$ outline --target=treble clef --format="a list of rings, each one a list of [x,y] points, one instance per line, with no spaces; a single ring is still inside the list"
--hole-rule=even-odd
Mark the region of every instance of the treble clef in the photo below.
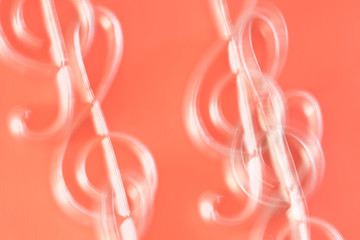
[[[28,116],[29,110],[17,109],[11,114],[9,123],[13,133],[32,139],[47,139],[56,137],[63,133],[63,138],[51,176],[52,180],[53,191],[60,206],[72,216],[81,216],[80,221],[95,225],[100,239],[135,239],[143,233],[151,211],[157,186],[157,174],[155,164],[151,154],[138,140],[128,135],[109,131],[101,108],[101,104],[114,79],[122,56],[123,46],[123,37],[121,27],[115,15],[107,9],[99,6],[93,7],[89,1],[85,0],[78,1],[74,0],[69,1],[74,6],[78,19],[70,19],[70,24],[68,28],[62,27],[53,0],[41,0],[41,4],[45,25],[50,41],[50,49],[51,63],[46,63],[21,54],[10,44],[2,30],[1,47],[2,55],[11,63],[15,61],[24,66],[25,71],[33,69],[40,71],[56,72],[57,87],[60,105],[56,120],[44,131],[36,132],[29,129],[24,121]],[[83,57],[92,49],[96,31],[104,33],[107,41],[104,62],[105,68],[98,83],[99,87],[94,91],[87,73]],[[25,44],[34,47],[40,47],[41,41],[27,27],[22,13],[25,5],[25,0],[18,0],[15,4],[12,13],[16,33],[20,38],[24,38]],[[99,146],[101,154],[96,155],[103,161],[105,166],[104,177],[99,185],[94,184],[95,180],[88,176],[88,159],[91,152],[95,151]],[[117,155],[113,146],[114,140],[124,151],[128,150],[131,160],[137,160],[137,164],[132,164],[126,167],[125,175],[120,173]]]
[[[223,156],[228,156],[226,180],[231,191],[239,194],[238,189],[247,196],[246,203],[241,212],[231,217],[225,216],[217,210],[221,196],[212,192],[205,193],[200,200],[200,214],[206,219],[225,225],[237,225],[256,215],[256,223],[249,239],[263,239],[270,220],[278,212],[284,212],[287,224],[275,235],[277,239],[311,239],[310,227],[319,229],[328,239],[342,239],[341,235],[331,226],[323,221],[308,216],[305,197],[312,192],[321,179],[323,172],[324,158],[319,142],[322,134],[322,119],[318,104],[310,94],[299,91],[283,94],[275,81],[285,61],[288,41],[286,24],[280,12],[272,6],[259,6],[252,0],[233,26],[228,11],[228,6],[224,0],[214,1],[214,7],[217,18],[217,23],[225,40],[231,73],[220,75],[220,81],[210,79],[212,66],[218,63],[216,59],[221,53],[222,44],[214,47],[195,70],[185,103],[185,113],[187,126],[193,140],[201,146],[213,150]],[[257,25],[268,44],[267,50],[272,50],[272,65],[260,67],[253,45],[253,32]],[[221,95],[231,85],[236,91],[236,104],[238,108],[238,123],[227,119],[222,110]],[[206,102],[209,107],[207,115],[202,108]],[[210,87],[204,88],[204,84],[213,84],[212,90],[206,91]],[[300,114],[306,121],[296,121]],[[290,115],[294,113],[298,113],[295,117]]]

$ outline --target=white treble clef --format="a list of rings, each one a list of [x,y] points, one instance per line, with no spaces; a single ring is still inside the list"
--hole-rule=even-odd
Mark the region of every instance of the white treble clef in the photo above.
[[[270,220],[278,211],[285,211],[288,224],[280,233],[276,234],[276,239],[310,239],[310,225],[320,229],[330,239],[342,239],[341,235],[327,223],[308,216],[305,197],[312,192],[321,179],[323,171],[323,154],[319,143],[322,132],[322,119],[316,99],[306,93],[298,91],[283,95],[275,81],[285,61],[288,41],[286,24],[280,12],[272,6],[258,6],[254,0],[250,2],[233,26],[228,11],[228,6],[224,0],[213,1],[218,25],[226,44],[231,73],[226,73],[213,87],[209,94],[203,86],[212,82],[207,80],[209,70],[216,62],[216,57],[221,54],[222,43],[214,47],[195,70],[186,97],[185,108],[186,123],[192,139],[201,146],[211,149],[230,160],[227,166],[226,180],[231,191],[237,193],[238,188],[247,196],[246,203],[242,211],[231,217],[224,216],[217,209],[221,196],[212,192],[207,192],[201,197],[199,209],[203,217],[224,225],[237,225],[254,216],[258,219],[249,238],[262,240]],[[272,39],[273,61],[266,71],[262,71],[255,55],[252,37],[255,21],[262,22],[264,38]],[[225,118],[221,108],[220,95],[233,79],[235,84],[238,110],[239,126],[233,124]],[[300,126],[293,123],[293,119],[286,122],[286,107],[290,112],[294,108],[303,114],[307,121]],[[208,105],[208,114],[203,113],[204,100]],[[233,139],[230,145],[223,139]],[[297,162],[294,161],[293,154],[296,154]],[[294,147],[289,148],[289,140]],[[218,137],[220,131],[223,137]]]
[[[157,174],[154,161],[150,153],[143,144],[131,136],[121,133],[114,133],[109,131],[101,108],[101,104],[114,79],[122,56],[123,46],[123,39],[121,27],[115,15],[110,11],[102,7],[93,7],[88,0],[69,0],[75,7],[79,19],[63,34],[53,0],[41,0],[42,11],[46,28],[50,41],[50,47],[51,63],[35,60],[30,57],[20,53],[11,45],[0,25],[0,47],[1,55],[6,62],[21,64],[25,72],[30,70],[56,72],[56,79],[59,102],[59,109],[56,120],[43,131],[35,131],[28,128],[25,121],[30,111],[29,109],[17,108],[10,114],[9,123],[14,134],[28,138],[44,140],[64,136],[57,161],[52,172],[52,183],[55,196],[60,205],[72,215],[80,215],[96,226],[100,238],[109,239],[136,239],[144,231],[145,225],[149,218],[157,186]],[[83,192],[93,200],[93,207],[85,206],[74,197],[65,180],[63,164],[69,148],[73,148],[71,140],[79,135],[79,131],[89,120],[92,124],[95,133],[80,149],[71,163],[76,171],[75,177]],[[105,59],[105,69],[99,83],[99,88],[95,91],[91,88],[83,60],[83,56],[87,53],[93,42],[96,23],[105,32],[107,39],[107,55]],[[89,152],[99,144],[103,152],[109,186],[101,190],[94,186],[88,178],[85,165]],[[23,11],[25,0],[19,0],[14,3],[11,13],[15,35],[28,46],[40,49],[42,41],[27,28],[23,15]],[[135,154],[141,169],[133,170],[131,174],[120,175],[117,157],[113,147],[114,140],[123,144]],[[129,207],[128,190],[131,194],[132,208],[136,210],[132,213]],[[125,190],[124,177],[129,189]]]

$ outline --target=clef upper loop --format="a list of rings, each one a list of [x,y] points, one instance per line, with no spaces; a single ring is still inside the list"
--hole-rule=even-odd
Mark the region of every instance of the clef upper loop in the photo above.
[[[53,79],[57,92],[57,99],[58,105],[55,117],[47,127],[40,129],[36,129],[28,124],[29,118],[33,118],[33,111],[28,107],[22,106],[16,107],[9,113],[8,122],[11,130],[14,135],[39,140],[50,139],[65,133],[73,116],[73,102],[74,94],[72,74],[68,61],[67,51],[63,38],[62,30],[56,12],[54,1],[45,0],[39,1],[39,7],[43,16],[44,25],[44,29],[47,34],[46,38],[42,39],[34,33],[31,30],[27,25],[24,13],[28,0],[17,0],[12,3],[10,14],[11,25],[12,29],[5,29],[4,19],[0,19],[0,45],[1,59],[6,63],[17,67],[23,75],[36,72],[43,78],[49,79]],[[73,2],[79,17],[83,36],[81,42],[81,49],[85,52],[90,46],[93,36],[93,12],[90,3],[86,0]],[[45,59],[37,59],[38,54],[43,52],[47,52]],[[11,36],[11,32],[15,35],[16,40]],[[35,105],[30,108],[37,108]],[[48,47],[49,51],[43,51],[47,49]]]

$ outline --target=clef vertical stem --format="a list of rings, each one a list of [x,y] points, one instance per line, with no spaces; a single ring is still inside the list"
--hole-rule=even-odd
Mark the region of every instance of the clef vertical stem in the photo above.
[[[54,0],[42,0],[42,4],[46,26],[46,28],[50,36],[51,44],[51,51],[53,59],[57,66],[61,68],[65,66],[67,61],[67,59],[64,41],[61,30],[60,24],[56,13],[55,5],[53,1]]]

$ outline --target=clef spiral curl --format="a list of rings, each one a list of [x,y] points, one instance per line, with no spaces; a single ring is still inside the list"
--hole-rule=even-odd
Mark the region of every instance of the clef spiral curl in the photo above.
[[[230,191],[242,204],[241,211],[230,216],[221,212],[222,196],[214,191],[207,191],[199,199],[199,213],[205,219],[224,225],[238,225],[246,221],[252,221],[254,227],[248,239],[262,239],[268,235],[278,239],[312,239],[317,233],[328,239],[342,239],[341,235],[329,224],[308,215],[306,199],[315,189],[321,181],[324,171],[324,157],[320,143],[322,136],[322,117],[318,102],[308,93],[301,91],[282,92],[276,82],[286,58],[288,43],[287,28],[283,17],[277,9],[270,5],[260,5],[251,0],[233,25],[225,0],[213,1],[214,11],[222,39],[206,54],[193,73],[186,97],[184,113],[188,131],[195,144],[217,158],[225,158],[225,180]],[[254,42],[262,38],[262,57]],[[229,59],[227,65],[223,64],[225,58]],[[215,64],[220,71],[213,71]],[[273,226],[274,231],[269,230],[269,226]],[[237,109],[230,108],[237,105]]]

